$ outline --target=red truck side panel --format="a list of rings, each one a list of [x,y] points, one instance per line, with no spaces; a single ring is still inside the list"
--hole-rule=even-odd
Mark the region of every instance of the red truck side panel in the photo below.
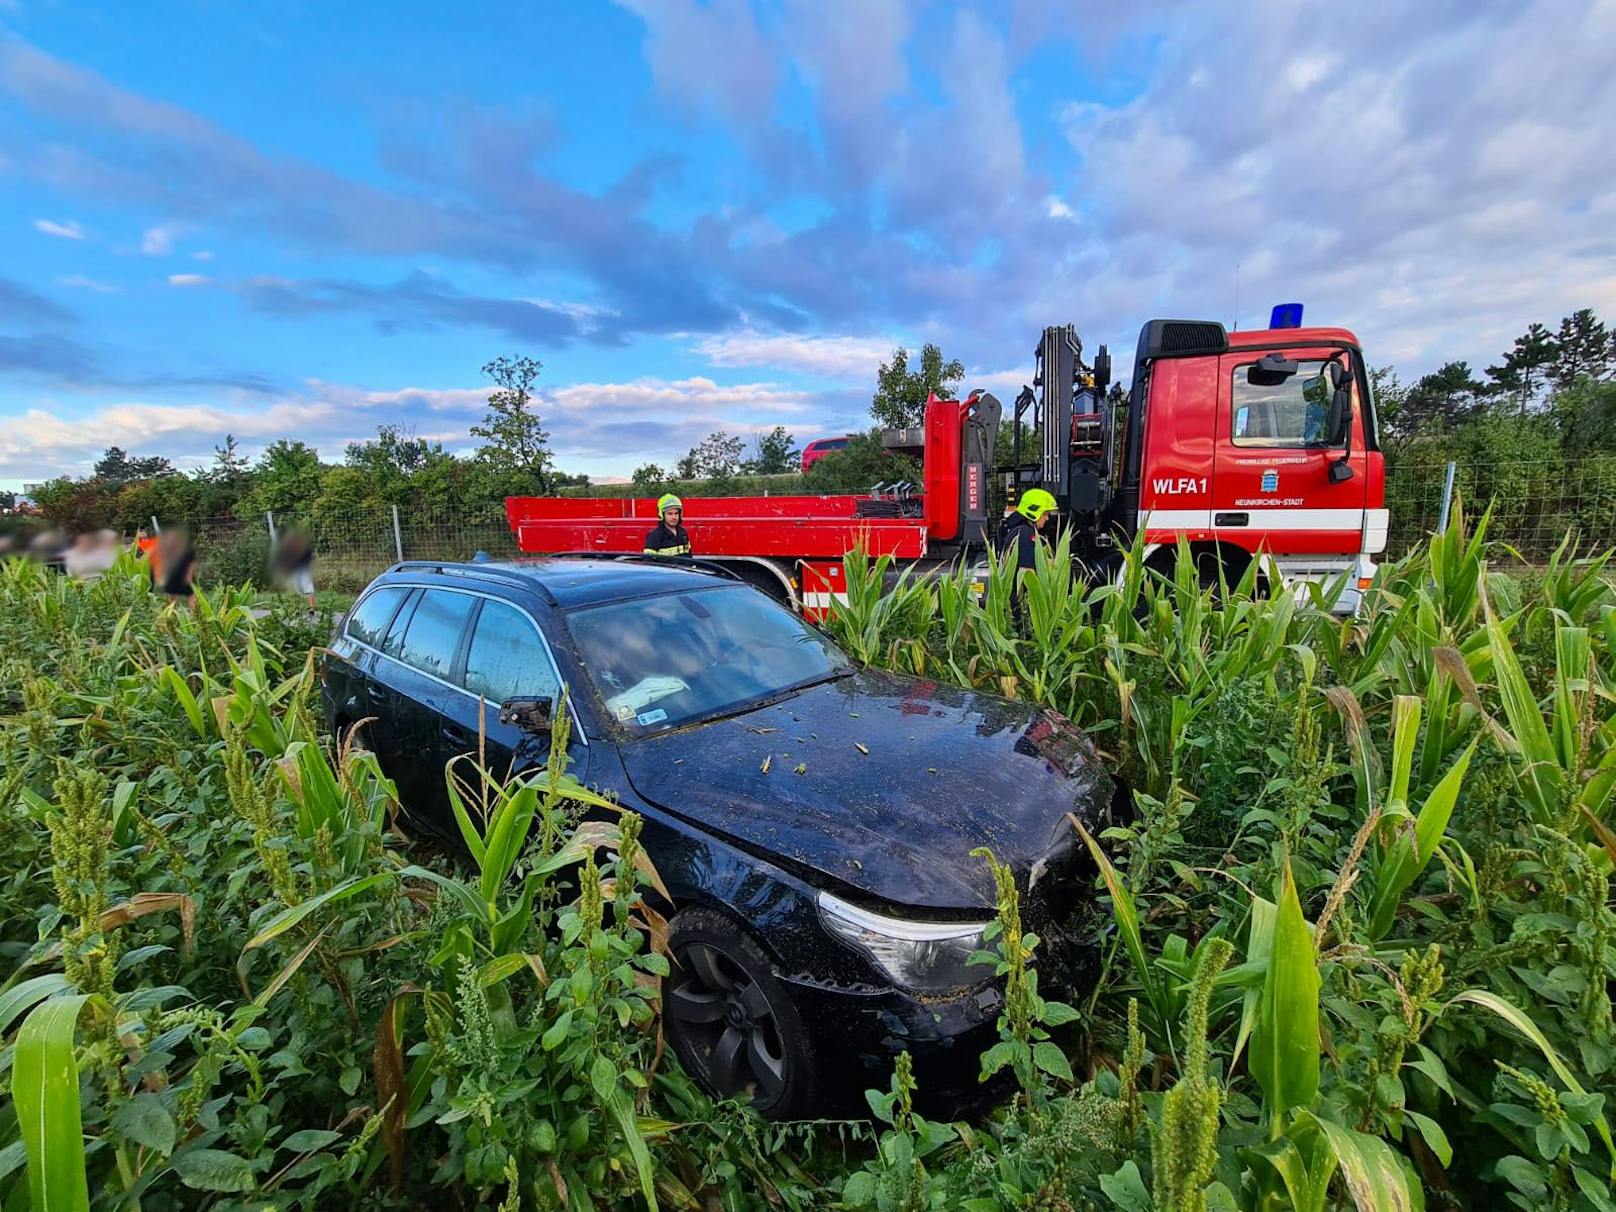
[[[957,400],[939,399],[934,393],[928,401],[925,411],[924,514],[930,538],[940,541],[950,541],[958,538],[960,526],[960,475],[964,404]]]
[[[697,497],[685,502],[685,521],[696,554],[800,558],[839,558],[860,544],[873,556],[890,555],[899,559],[918,559],[926,554],[927,537],[923,518],[857,518],[858,498],[853,496]],[[555,498],[507,497],[507,516],[520,550],[533,553],[576,552],[639,552],[656,519],[655,498]]]

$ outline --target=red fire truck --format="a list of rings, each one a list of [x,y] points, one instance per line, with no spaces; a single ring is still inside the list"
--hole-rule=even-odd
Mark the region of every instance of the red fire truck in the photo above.
[[[1035,352],[1035,373],[1012,407],[1010,469],[993,478],[1003,407],[991,394],[975,390],[962,400],[930,398],[921,430],[888,431],[889,446],[920,450],[923,483],[878,485],[863,494],[689,498],[684,516],[698,554],[811,615],[829,609],[844,591],[841,557],[855,546],[923,569],[979,561],[1000,519],[998,501],[1013,501],[1027,487],[1042,486],[1055,495],[1076,556],[1093,577],[1111,578],[1121,567],[1121,552],[1142,530],[1149,565],[1170,572],[1183,535],[1203,581],[1236,580],[1259,553],[1270,556],[1285,582],[1345,582],[1335,609],[1353,611],[1387,538],[1384,480],[1366,364],[1355,335],[1342,328],[1300,327],[1300,307],[1277,308],[1270,329],[1231,333],[1212,321],[1152,320],[1141,328],[1129,391],[1111,384],[1111,358],[1102,344],[1090,363],[1072,326],[1046,328]],[[507,515],[521,551],[536,553],[634,553],[656,520],[655,498],[508,498]]]

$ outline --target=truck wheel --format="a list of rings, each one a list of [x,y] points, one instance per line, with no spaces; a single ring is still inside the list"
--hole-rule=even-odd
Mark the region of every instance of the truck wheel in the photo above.
[[[669,944],[674,960],[672,972],[662,981],[666,1033],[682,1065],[710,1094],[722,1098],[750,1096],[753,1108],[768,1119],[800,1119],[816,1110],[818,1098],[812,1042],[785,987],[774,974],[770,961],[754,939],[730,918],[711,910],[693,907],[677,913],[670,924]]]

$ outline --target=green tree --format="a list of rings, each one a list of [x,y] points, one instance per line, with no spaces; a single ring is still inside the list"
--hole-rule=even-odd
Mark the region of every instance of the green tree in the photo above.
[[[169,459],[159,456],[138,457],[130,455],[120,447],[110,446],[94,466],[93,478],[105,484],[116,486],[139,480],[149,479],[174,473]]]
[[[315,449],[300,440],[282,438],[266,447],[255,466],[254,484],[245,501],[249,513],[306,511],[319,498],[324,471]]]
[[[631,480],[636,487],[643,489],[655,487],[667,482],[669,478],[668,473],[656,463],[648,463],[636,468],[632,473]]]
[[[680,475],[684,479],[687,466],[691,474],[689,478],[729,479],[741,470],[744,445],[742,439],[723,431],[716,431],[692,448],[680,463]]]
[[[927,343],[921,348],[919,368],[910,369],[908,351],[902,346],[896,347],[890,361],[881,365],[877,373],[877,386],[871,405],[871,415],[878,425],[888,428],[916,427],[923,423],[925,402],[932,393],[945,397],[953,396],[952,386],[964,378],[965,368],[958,359],[944,362],[942,352],[935,344]]]
[[[745,463],[745,470],[753,474],[782,474],[796,470],[800,464],[801,452],[795,446],[794,437],[782,426],[777,425],[767,434],[759,434],[754,437],[752,457]]]
[[[1583,377],[1602,379],[1609,377],[1616,354],[1613,334],[1591,309],[1583,308],[1562,319],[1555,341],[1555,356],[1548,375],[1557,389],[1567,388]]]
[[[1500,365],[1488,367],[1486,372],[1492,381],[1492,390],[1499,394],[1514,397],[1523,415],[1536,400],[1557,357],[1555,337],[1541,323],[1533,323],[1523,335],[1517,338],[1511,351],[1507,353]]]
[[[548,437],[534,403],[532,389],[542,369],[542,363],[528,356],[499,356],[482,367],[482,373],[496,384],[496,388],[488,397],[489,410],[482,423],[470,427],[472,436],[484,439],[477,456],[516,488],[536,488],[542,495],[551,492],[551,454],[548,447]]]
[[[1466,361],[1452,361],[1423,376],[1404,394],[1397,409],[1398,431],[1402,436],[1451,430],[1473,419],[1479,414],[1485,385],[1475,378]]]
[[[16,496],[15,492],[7,490],[0,490],[0,512],[10,513],[16,510]]]
[[[1370,368],[1369,376],[1377,426],[1383,445],[1397,445],[1411,436],[1406,413],[1409,390],[1403,386],[1393,365]]]

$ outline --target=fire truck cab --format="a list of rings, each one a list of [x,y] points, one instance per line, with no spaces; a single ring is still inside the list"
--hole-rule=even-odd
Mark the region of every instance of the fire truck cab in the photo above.
[[[1356,336],[1344,329],[1290,326],[1230,334],[1214,322],[1153,320],[1141,329],[1129,391],[1108,387],[1111,360],[1103,345],[1091,364],[1083,362],[1082,344],[1071,327],[1046,329],[1038,349],[1036,378],[1016,402],[1014,469],[1007,478],[1007,495],[1038,484],[1053,492],[1073,533],[1073,549],[1093,568],[1114,562],[1116,546],[1143,532],[1149,564],[1167,572],[1178,557],[1177,540],[1184,537],[1204,583],[1239,580],[1252,560],[1266,555],[1285,582],[1346,580],[1335,608],[1350,612],[1374,573],[1373,557],[1385,548],[1384,465],[1378,448],[1368,373]],[[1038,460],[1021,461],[1023,418],[1030,410]]]

